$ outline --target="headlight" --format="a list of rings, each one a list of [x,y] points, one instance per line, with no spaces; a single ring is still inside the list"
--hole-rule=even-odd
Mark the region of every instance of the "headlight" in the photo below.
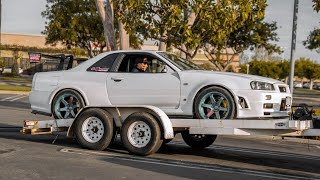
[[[256,81],[252,81],[250,84],[252,89],[257,90],[275,90],[273,84],[269,83]]]

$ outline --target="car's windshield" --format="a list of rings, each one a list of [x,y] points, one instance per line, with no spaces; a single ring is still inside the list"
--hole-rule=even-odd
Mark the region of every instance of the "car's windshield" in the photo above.
[[[177,56],[173,54],[171,54],[164,52],[158,52],[159,56],[160,55],[169,61],[173,64],[178,68],[181,70],[203,70],[202,68],[195,64],[190,61],[184,59]]]

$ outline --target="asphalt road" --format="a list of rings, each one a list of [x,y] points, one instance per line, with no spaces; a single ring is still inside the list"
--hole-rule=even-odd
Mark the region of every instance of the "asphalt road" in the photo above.
[[[20,95],[0,94],[0,179],[163,179],[278,179],[320,179],[320,141],[307,141],[303,139],[269,137],[263,136],[257,137],[241,136],[219,136],[214,144],[205,150],[194,150],[185,145],[180,136],[176,137],[174,141],[162,147],[159,152],[147,157],[141,157],[130,155],[123,148],[119,140],[107,150],[99,152],[82,149],[74,139],[59,136],[53,145],[56,136],[49,136],[45,135],[39,136],[23,135],[19,133],[23,120],[30,119],[53,119],[49,117],[31,114],[27,95]]]

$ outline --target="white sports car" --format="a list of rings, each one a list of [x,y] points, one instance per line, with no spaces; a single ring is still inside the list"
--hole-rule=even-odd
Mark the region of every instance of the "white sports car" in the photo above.
[[[101,106],[105,107],[119,105],[152,105],[161,108],[168,116],[175,117],[180,116],[194,118],[225,119],[250,118],[276,118],[287,117],[291,107],[291,94],[287,85],[280,81],[257,76],[234,73],[207,71],[202,70],[194,64],[166,52],[150,51],[116,51],[103,53],[87,61],[72,69],[66,71],[46,72],[38,73],[34,75],[30,97],[31,107],[34,113],[52,115],[56,118],[73,118],[83,106]],[[146,71],[135,71],[139,63],[143,63]]]

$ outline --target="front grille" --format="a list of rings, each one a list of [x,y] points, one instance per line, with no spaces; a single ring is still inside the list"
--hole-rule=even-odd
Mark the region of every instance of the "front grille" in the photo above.
[[[279,86],[280,93],[281,92],[286,92],[286,87]]]

